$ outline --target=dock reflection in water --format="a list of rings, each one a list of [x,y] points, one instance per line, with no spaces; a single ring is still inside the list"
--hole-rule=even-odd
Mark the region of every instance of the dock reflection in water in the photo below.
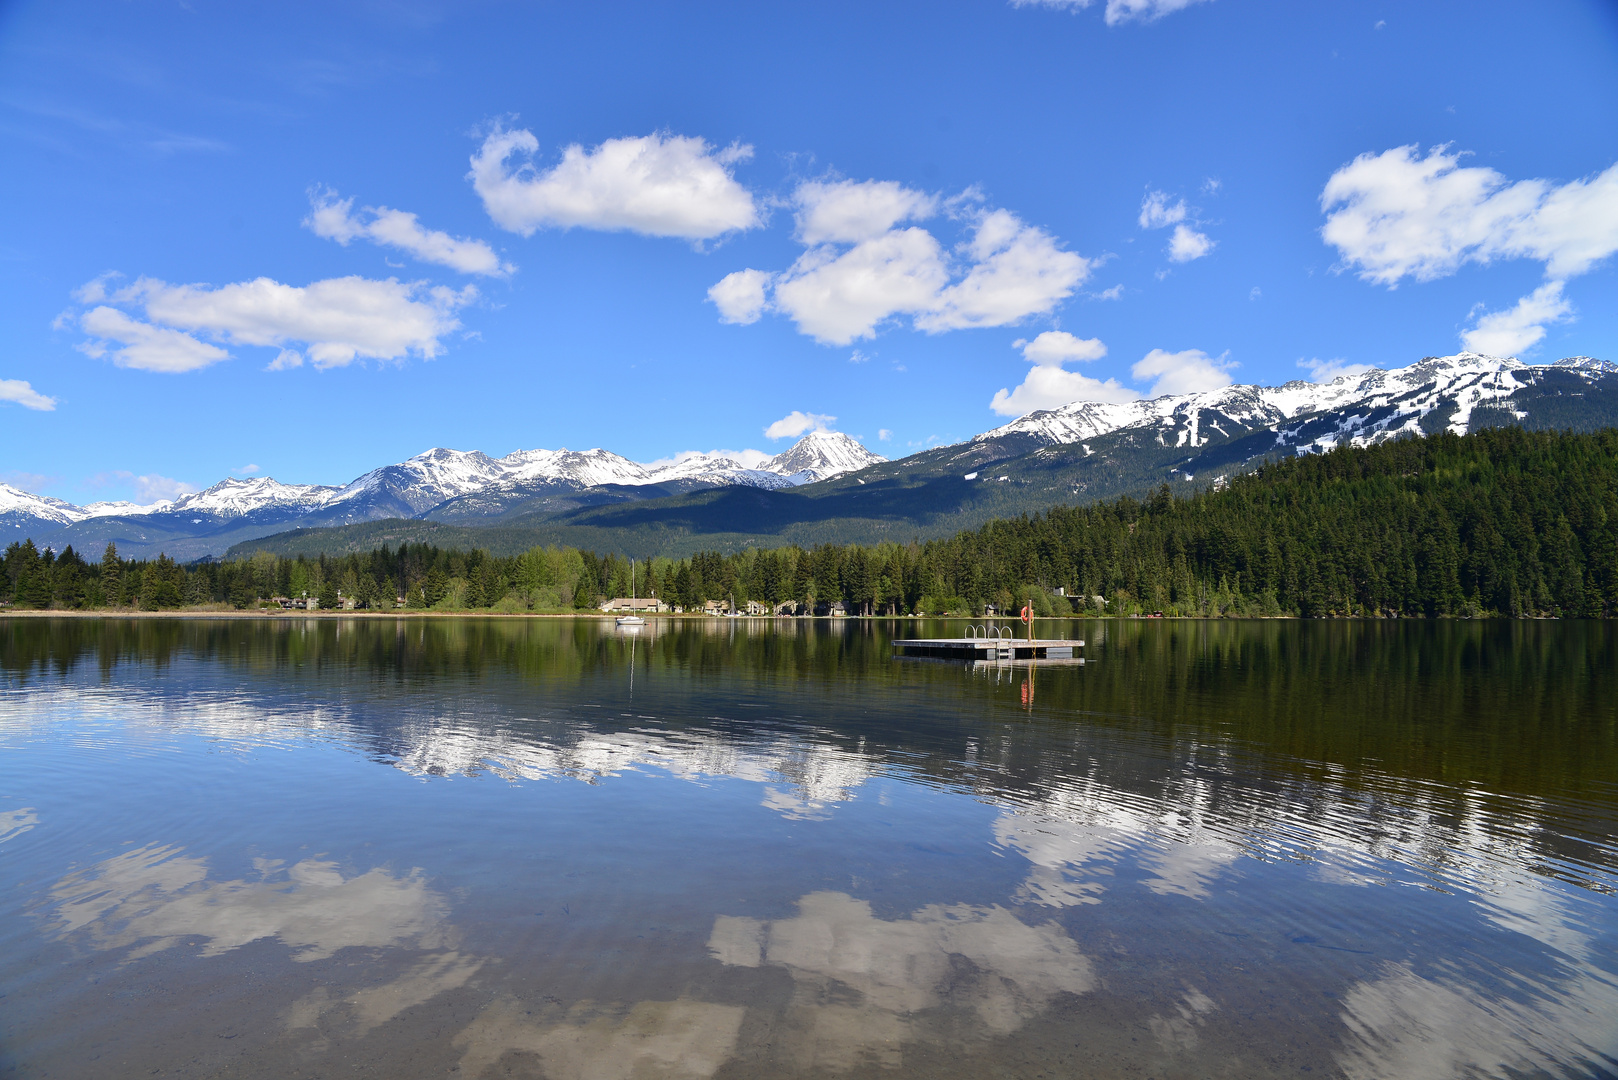
[[[1358,1077],[1609,1075],[1618,1070],[1618,636],[1598,624],[1073,624],[1090,664],[1025,669],[891,658],[890,638],[960,635],[955,624],[651,622],[631,638],[596,620],[18,621],[0,621],[0,1063],[18,1075],[324,1075],[581,1077],[1331,1075]]]

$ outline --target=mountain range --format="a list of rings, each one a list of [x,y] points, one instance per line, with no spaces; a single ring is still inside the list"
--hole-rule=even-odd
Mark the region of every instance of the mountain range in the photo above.
[[[1542,365],[1465,353],[1389,370],[1374,369],[1322,383],[1295,381],[1279,386],[1242,385],[1118,404],[1083,401],[1031,413],[966,441],[887,461],[840,432],[811,432],[790,449],[751,468],[731,458],[700,454],[646,466],[601,449],[519,451],[497,459],[475,451],[435,449],[337,486],[288,485],[269,479],[228,479],[202,492],[147,507],[108,502],[81,507],[0,485],[0,536],[29,537],[60,550],[69,543],[93,557],[111,539],[127,555],[166,553],[181,560],[266,549],[284,553],[357,550],[412,540],[509,552],[551,542],[646,555],[791,543],[903,540],[949,534],[986,520],[1076,502],[1214,483],[1280,455],[1321,451],[1337,445],[1503,425],[1582,430],[1618,425],[1618,365],[1580,356]]]
[[[202,491],[145,506],[127,502],[98,502],[83,507],[0,484],[0,538],[30,536],[61,551],[68,543],[94,555],[110,540],[128,555],[155,555],[159,550],[181,559],[223,554],[231,544],[295,527],[316,528],[393,519],[492,522],[513,514],[561,510],[622,500],[662,497],[714,487],[782,488],[814,483],[885,460],[843,433],[811,431],[786,451],[750,467],[720,454],[688,454],[667,462],[641,464],[605,450],[520,450],[497,459],[480,452],[435,448],[400,463],[381,467],[340,486],[286,484],[268,477],[226,479]]]

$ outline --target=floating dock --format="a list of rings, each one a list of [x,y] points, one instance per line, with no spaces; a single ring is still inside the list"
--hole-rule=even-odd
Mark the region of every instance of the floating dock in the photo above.
[[[1015,639],[1007,637],[964,637],[960,638],[894,639],[891,644],[899,655],[974,661],[996,662],[1042,660],[1081,660],[1076,652],[1084,646],[1084,640],[1060,639]]]

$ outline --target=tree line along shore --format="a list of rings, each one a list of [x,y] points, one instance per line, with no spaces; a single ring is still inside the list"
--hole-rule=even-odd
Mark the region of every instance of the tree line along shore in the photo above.
[[[1126,498],[997,521],[947,538],[905,544],[792,546],[635,561],[634,593],[692,613],[714,600],[732,609],[861,615],[980,615],[1030,607],[1036,616],[1069,615],[1459,617],[1613,617],[1618,614],[1618,429],[1581,434],[1495,428],[1464,436],[1444,434],[1283,458],[1184,498],[1162,488],[1143,500]],[[93,561],[72,550],[42,551],[30,540],[10,543],[0,561],[0,608],[74,611],[257,610],[279,597],[313,597],[323,609],[551,614],[596,611],[610,598],[631,596],[631,561],[623,555],[552,546],[505,557],[412,544],[349,555],[285,558],[266,552],[232,561],[125,560],[111,544]]]

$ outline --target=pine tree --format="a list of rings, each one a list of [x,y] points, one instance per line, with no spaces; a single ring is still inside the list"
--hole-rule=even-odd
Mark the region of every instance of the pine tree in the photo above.
[[[109,541],[104,551],[100,566],[100,582],[104,603],[114,607],[122,601],[121,561],[114,543]]]

